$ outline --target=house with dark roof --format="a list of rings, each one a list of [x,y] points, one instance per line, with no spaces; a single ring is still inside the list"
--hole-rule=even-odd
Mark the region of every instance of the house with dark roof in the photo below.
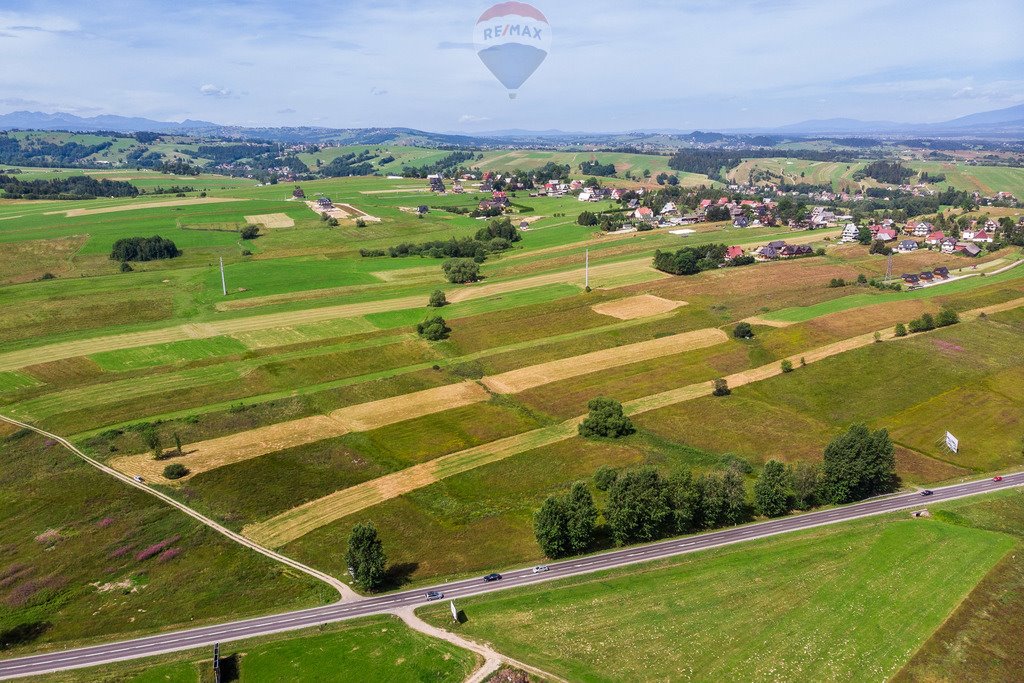
[[[297,199],[304,199],[305,195],[304,190],[300,187],[296,187],[293,191],[292,196]]]
[[[919,249],[919,244],[914,240],[902,240],[899,244],[897,250],[901,253],[910,253]]]
[[[903,274],[902,278],[906,284],[911,285],[918,285],[920,282],[920,276],[916,274],[911,274]]]
[[[785,245],[779,253],[781,258],[791,258],[813,254],[813,250],[811,246],[807,245]]]
[[[333,208],[333,204],[330,198],[326,197],[319,197],[316,202],[318,208],[327,209]]]
[[[944,266],[941,266],[934,269],[933,272],[934,275],[942,279],[949,279],[950,275],[948,268]]]
[[[920,274],[920,279],[925,282],[932,282],[934,279],[934,274],[929,271],[925,271]]]

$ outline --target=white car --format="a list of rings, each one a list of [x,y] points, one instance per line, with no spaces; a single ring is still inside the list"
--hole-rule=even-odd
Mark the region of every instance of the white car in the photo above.
[[[541,573],[549,571],[549,567],[546,565],[535,566],[532,570],[532,573],[535,574]]]
[[[144,481],[143,477],[139,475],[135,475],[133,478],[136,482],[141,483]]]

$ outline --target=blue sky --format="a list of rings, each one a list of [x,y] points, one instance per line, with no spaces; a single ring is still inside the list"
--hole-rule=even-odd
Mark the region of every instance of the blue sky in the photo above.
[[[85,116],[108,113],[168,120],[199,119],[239,125],[398,126],[464,132],[518,128],[600,131],[661,128],[704,129],[779,125],[814,118],[844,117],[926,123],[1024,102],[1024,2],[1014,0],[860,0],[842,3],[796,0],[639,0],[634,2],[535,0],[551,24],[553,41],[549,57],[512,102],[477,57],[471,43],[476,18],[493,3],[386,0],[379,2],[271,2],[82,0],[74,2],[4,0],[0,5],[0,112],[19,110],[63,111]]]

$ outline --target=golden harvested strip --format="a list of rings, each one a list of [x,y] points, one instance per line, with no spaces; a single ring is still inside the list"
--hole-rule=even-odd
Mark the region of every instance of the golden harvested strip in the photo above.
[[[489,400],[490,396],[482,387],[474,382],[464,382],[343,408],[326,415],[313,416],[276,424],[188,445],[184,449],[185,455],[172,459],[190,469],[190,474],[181,481],[206,471],[313,442],[344,435],[353,431],[365,431],[443,411]],[[140,475],[149,480],[171,483],[161,475],[168,462],[155,460],[149,453],[116,458],[110,462],[112,467],[132,476]]]
[[[546,384],[603,370],[711,346],[728,341],[728,337],[721,329],[709,328],[602,350],[519,369],[481,379],[482,383],[495,393],[507,394],[520,392]]]
[[[200,329],[196,326],[179,326],[146,332],[132,333],[54,344],[0,354],[0,371],[15,370],[30,365],[96,353],[209,336],[227,335],[278,327],[287,327],[340,318],[351,318],[368,314],[418,308],[424,308],[425,296],[405,297],[254,316],[226,321],[206,323]],[[508,281],[466,286],[450,293],[448,299],[453,302],[475,299],[552,284],[565,283],[582,284],[583,268]],[[591,280],[600,285],[600,279],[639,273],[652,280],[672,276],[653,270],[649,256],[639,259],[591,267]]]
[[[623,320],[630,320],[657,315],[670,312],[681,306],[687,305],[686,302],[668,300],[654,295],[646,294],[613,301],[592,306],[592,310],[599,314],[610,316]]]
[[[447,385],[412,393],[343,408],[330,413],[330,417],[347,431],[367,431],[391,424],[477,403],[489,401],[490,397],[487,391],[474,381],[469,381],[458,384]]]
[[[287,228],[294,227],[295,223],[291,217],[283,213],[268,214],[245,216],[245,219],[248,223],[260,225],[269,229],[278,228]]]
[[[219,198],[207,197],[157,202],[141,203],[93,209],[75,209],[64,211],[47,212],[43,215],[50,215],[64,213],[67,218],[92,215],[157,208],[206,204],[249,201],[243,198]]]
[[[324,439],[343,435],[347,430],[328,416],[319,415],[242,432],[184,447],[184,455],[168,460],[157,461],[150,453],[115,458],[109,464],[114,468],[131,476],[141,476],[148,481],[169,483],[162,475],[164,467],[171,462],[182,464],[190,470],[189,478],[197,474],[261,455],[302,445],[313,440]]]
[[[309,502],[262,522],[246,526],[241,533],[267,547],[278,548],[318,528],[395,497],[406,494],[445,478],[531,450],[577,436],[576,427],[586,416],[580,416],[554,426],[543,428],[458,452],[336,492]],[[712,394],[713,382],[704,382],[629,401],[623,404],[626,415],[636,415]],[[801,357],[809,364],[838,354],[875,343],[874,332],[824,346],[790,358],[796,364]],[[780,361],[725,377],[731,388],[773,377],[782,373]],[[891,330],[881,331],[881,338],[887,340],[895,338]]]

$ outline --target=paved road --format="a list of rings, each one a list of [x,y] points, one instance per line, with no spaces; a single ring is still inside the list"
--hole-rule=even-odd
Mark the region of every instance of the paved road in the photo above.
[[[641,546],[637,546],[549,564],[549,572],[534,575],[529,568],[506,572],[500,582],[486,583],[478,578],[451,582],[432,588],[444,593],[445,599],[458,598],[537,583],[660,558],[664,558],[844,521],[1015,487],[1024,486],[1024,472],[1005,476],[1001,483],[987,479],[936,489],[931,497],[925,498],[916,493],[898,495],[834,509],[826,510]],[[84,667],[204,646],[256,636],[299,629],[319,624],[390,612],[400,608],[425,604],[425,593],[428,587],[299,611],[168,633],[103,645],[0,661],[0,679]]]

